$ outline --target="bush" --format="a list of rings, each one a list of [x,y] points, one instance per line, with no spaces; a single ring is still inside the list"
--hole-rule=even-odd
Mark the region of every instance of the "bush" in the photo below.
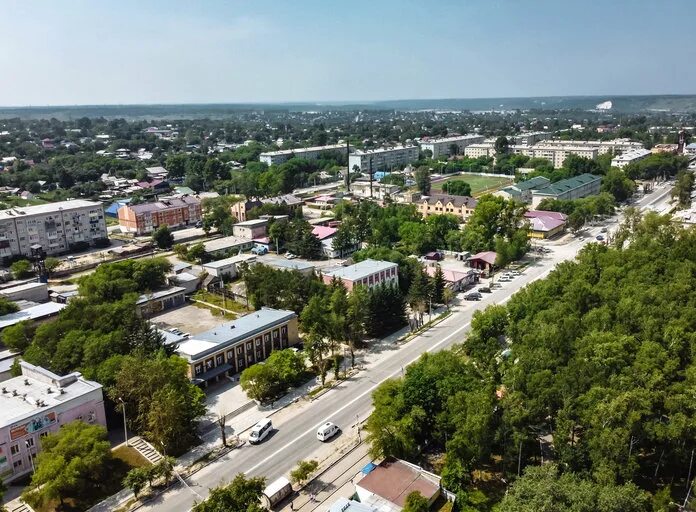
[[[27,260],[18,260],[12,264],[10,268],[13,275],[15,279],[23,279],[28,277],[33,274],[33,268],[31,263]]]
[[[305,358],[303,354],[290,349],[286,349],[273,352],[265,362],[255,364],[243,371],[240,378],[240,385],[250,398],[261,402],[265,402],[283,394],[290,386],[298,384],[304,379],[306,372]]]

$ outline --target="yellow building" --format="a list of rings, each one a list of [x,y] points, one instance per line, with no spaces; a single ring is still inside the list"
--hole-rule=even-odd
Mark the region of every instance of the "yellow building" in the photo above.
[[[424,218],[433,215],[452,214],[460,218],[465,223],[473,213],[478,201],[470,196],[458,196],[442,194],[433,194],[429,196],[424,196],[414,201],[418,210]]]

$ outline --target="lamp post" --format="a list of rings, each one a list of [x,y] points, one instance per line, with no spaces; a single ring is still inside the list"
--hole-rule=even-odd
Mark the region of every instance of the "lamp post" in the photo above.
[[[359,416],[360,415],[356,414],[356,428],[358,437],[358,441],[360,444],[361,440],[360,425],[359,420]]]
[[[126,416],[126,408],[124,400],[120,397],[117,398],[121,402],[122,406],[123,420],[124,430],[124,434],[126,446],[129,446],[127,429]]]
[[[32,469],[32,472],[35,473],[35,467],[33,459],[33,455],[31,451],[31,447],[29,441],[30,440],[25,440],[25,445],[28,451],[31,465]]]

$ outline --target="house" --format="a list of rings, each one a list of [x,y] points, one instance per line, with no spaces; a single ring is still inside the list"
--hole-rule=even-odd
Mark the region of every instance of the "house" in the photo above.
[[[153,179],[150,181],[141,181],[137,183],[137,186],[145,190],[153,192],[164,192],[169,190],[169,186],[168,182],[160,179]]]
[[[118,218],[118,210],[122,207],[130,203],[132,199],[128,198],[129,199],[120,199],[115,201],[104,210],[105,215],[111,217]]]
[[[360,285],[370,287],[370,288],[381,284],[394,285],[398,285],[398,264],[386,261],[368,259],[352,265],[331,270],[322,270],[322,281],[328,285],[335,279],[339,279],[350,292],[354,286]]]
[[[477,204],[477,200],[472,197],[466,196],[459,196],[443,194],[432,194],[429,196],[424,196],[414,201],[419,212],[425,218],[431,215],[451,214],[457,216],[465,223],[472,214]]]
[[[232,216],[241,222],[245,222],[247,219],[247,215],[249,211],[255,208],[260,207],[263,203],[257,199],[247,200],[240,201],[231,205],[230,210]]]
[[[601,177],[593,174],[585,173],[580,175],[553,183],[537,190],[532,190],[532,207],[535,208],[545,199],[568,200],[573,200],[599,194],[601,186]]]
[[[241,254],[236,256],[215,261],[203,264],[202,267],[208,274],[222,279],[229,280],[236,278],[239,273],[240,267],[244,264],[250,265],[256,262],[257,256],[246,254]]]
[[[197,198],[189,196],[183,196],[179,198],[173,198],[155,202],[135,205],[127,204],[118,209],[119,224],[123,230],[133,233],[138,236],[151,233],[161,226],[167,226],[172,229],[182,227],[195,225],[202,220],[201,203]]]
[[[153,179],[166,180],[169,174],[169,173],[165,168],[160,166],[154,167],[146,167],[146,171],[149,178]]]
[[[551,183],[548,178],[541,176],[537,176],[527,180],[518,182],[502,189],[493,194],[508,200],[514,200],[523,202],[528,204],[532,202],[532,190],[537,190],[542,189]]]
[[[288,213],[292,213],[302,205],[303,201],[290,194],[287,194],[271,198],[257,199],[249,199],[237,202],[230,207],[231,215],[241,222],[248,220],[248,214],[250,210],[257,208],[265,204],[272,204],[278,206],[282,206],[288,208]]]
[[[339,258],[351,254],[357,250],[358,246],[357,244],[346,251],[341,251],[335,250],[333,246],[334,238],[339,229],[327,226],[315,226],[311,232],[322,242],[322,251],[325,256],[329,258]]]
[[[146,316],[156,314],[169,309],[183,305],[185,301],[185,288],[177,286],[150,293],[141,295],[136,302],[136,309],[138,314]]]
[[[451,289],[456,292],[462,291],[477,282],[478,276],[474,270],[462,271],[444,268],[442,270],[444,279],[447,286]],[[437,266],[433,265],[425,266],[425,271],[431,278],[434,277],[437,271]]]
[[[293,311],[264,308],[196,335],[181,343],[177,349],[177,354],[189,363],[189,376],[194,383],[206,385],[212,381],[216,381],[225,375],[233,375],[256,363],[264,360],[275,350],[280,350],[291,347],[299,342],[297,316]]]
[[[529,220],[530,228],[529,237],[534,238],[545,239],[550,238],[564,231],[567,220],[567,216],[561,212],[529,210],[523,215]]]
[[[207,255],[214,258],[217,257],[229,256],[235,253],[239,253],[251,249],[254,244],[253,240],[241,238],[234,236],[229,236],[227,237],[217,238],[204,243],[204,248]]]
[[[189,272],[179,272],[181,273],[169,275],[167,279],[168,284],[173,287],[180,287],[184,289],[184,294],[189,295],[195,293],[199,286],[201,281],[199,277]]]
[[[476,254],[468,258],[469,265],[473,268],[486,272],[491,272],[494,268],[497,257],[497,253],[493,251],[485,251]]]
[[[356,197],[367,198],[372,198],[378,200],[383,200],[388,197],[393,196],[399,193],[401,189],[401,186],[390,184],[383,184],[376,181],[371,182],[363,180],[351,182],[351,191]]]
[[[22,374],[3,382],[0,401],[0,473],[4,481],[8,482],[33,471],[36,455],[41,449],[41,439],[49,433],[56,433],[62,426],[77,420],[90,424],[106,426],[106,418],[101,384],[86,379],[77,371],[64,376],[59,376],[46,369],[21,361],[20,365]]]
[[[370,464],[363,471],[368,473],[356,483],[356,494],[362,504],[378,509],[398,512],[404,508],[407,496],[413,492],[418,492],[427,500],[430,507],[442,494],[450,501],[454,501],[454,495],[442,488],[440,477],[408,462],[390,457],[384,460],[378,465]]]
[[[268,219],[255,219],[241,222],[233,225],[233,235],[240,238],[252,240],[258,238],[266,237],[268,225]]]

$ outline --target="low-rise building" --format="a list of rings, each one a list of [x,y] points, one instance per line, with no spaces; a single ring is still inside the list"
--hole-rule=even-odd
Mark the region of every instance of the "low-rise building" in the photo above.
[[[613,158],[611,162],[611,167],[616,167],[622,169],[628,165],[635,162],[642,160],[646,158],[652,154],[650,150],[641,148],[637,149],[634,149],[618,155]]]
[[[238,223],[233,226],[233,235],[237,237],[253,240],[253,239],[265,237],[267,233],[268,221],[267,219],[255,219],[241,222]]]
[[[376,181],[371,182],[364,180],[357,180],[351,183],[351,191],[356,197],[367,198],[372,198],[378,200],[383,200],[389,196],[393,196],[399,193],[401,189],[400,186],[392,184],[383,184]]]
[[[470,134],[466,135],[438,138],[430,138],[419,141],[419,144],[422,151],[431,150],[433,160],[442,157],[448,157],[463,154],[466,147],[472,144],[484,142],[485,137],[481,135]]]
[[[472,268],[486,272],[491,272],[496,265],[497,253],[493,251],[485,251],[473,255],[469,257],[467,261]]]
[[[532,190],[537,189],[541,189],[547,186],[551,183],[548,178],[541,176],[537,176],[524,181],[520,181],[512,185],[506,187],[494,193],[494,195],[510,200],[520,201],[528,204],[532,202]]]
[[[0,258],[10,258],[14,256],[32,256],[32,247],[39,246],[49,256],[77,250],[84,250],[85,246],[92,246],[107,240],[107,233],[103,207],[101,203],[77,199],[33,206],[16,207],[0,211]]]
[[[676,154],[679,148],[679,144],[656,144],[651,150],[653,154],[666,153]]]
[[[277,270],[290,271],[294,271],[299,272],[305,276],[309,276],[313,274],[315,269],[314,265],[306,261],[295,259],[290,260],[280,257],[274,257],[266,256],[257,263],[268,266]]]
[[[260,207],[264,204],[272,204],[278,206],[282,206],[287,209],[290,214],[302,206],[303,202],[302,200],[291,194],[285,194],[279,196],[261,199],[252,199],[240,201],[234,204],[230,208],[231,214],[240,222],[244,222],[248,220],[248,214],[250,210]]]
[[[283,163],[292,158],[299,158],[307,160],[317,160],[322,154],[329,153],[336,153],[342,155],[348,155],[348,146],[345,144],[330,145],[274,151],[261,153],[258,160],[269,165],[277,165]]]
[[[262,309],[194,336],[181,343],[176,352],[189,363],[189,375],[193,382],[206,385],[212,381],[216,381],[224,375],[233,375],[258,362],[265,360],[273,350],[282,350],[293,346],[299,342],[297,319],[297,315],[291,311],[262,308]]]
[[[186,289],[179,286],[173,286],[165,289],[141,295],[136,302],[136,308],[139,314],[146,316],[150,316],[161,312],[170,309],[183,305],[185,302],[185,297]]]
[[[529,238],[547,239],[562,233],[565,229],[567,220],[567,216],[561,212],[545,211],[531,210],[524,213],[524,217],[528,219],[530,228],[529,234]]]
[[[696,141],[685,146],[684,149],[685,154],[690,155],[696,155]]]
[[[47,283],[37,282],[30,282],[19,285],[0,289],[0,296],[1,296],[11,301],[24,300],[40,303],[49,301],[48,285]]]
[[[445,268],[442,268],[443,275],[446,285],[455,292],[461,291],[474,284],[477,280],[477,273],[473,270],[469,270],[463,271]],[[429,265],[424,268],[426,272],[432,279],[437,274],[437,265]]]
[[[35,305],[0,317],[0,331],[5,328],[24,321],[30,320],[34,322],[42,322],[50,319],[58,315],[60,311],[66,307],[66,304],[62,304],[54,302],[47,302],[47,303]]]
[[[340,280],[349,292],[355,286],[365,286],[369,288],[383,284],[390,285],[398,285],[398,264],[386,261],[368,259],[352,265],[321,271],[323,282],[328,285],[335,279]]]
[[[370,150],[357,150],[349,155],[348,160],[348,169],[352,172],[357,168],[359,172],[365,173],[383,171],[388,171],[401,168],[417,160],[419,156],[419,150],[418,146],[398,146],[389,148],[381,148]]]
[[[243,254],[203,264],[202,267],[210,275],[226,280],[231,280],[237,277],[241,266],[245,264],[251,265],[255,263],[257,259],[256,255]]]
[[[167,226],[172,229],[195,225],[202,220],[201,203],[197,198],[190,196],[184,196],[177,198],[172,198],[151,203],[146,203],[135,205],[127,204],[118,209],[119,223],[122,229],[139,236],[151,233],[162,226]]]
[[[204,243],[204,249],[206,254],[214,258],[230,256],[234,254],[249,250],[254,246],[254,241],[249,239],[242,238],[234,236],[229,236],[227,237],[217,238]]]
[[[553,183],[541,189],[532,191],[532,207],[536,208],[543,199],[573,200],[599,194],[601,186],[601,177],[589,173],[585,173],[580,175]]]
[[[472,214],[477,204],[477,200],[472,197],[466,196],[459,196],[444,194],[433,194],[418,198],[416,203],[418,211],[425,218],[431,215],[451,214],[457,216],[465,223]]]
[[[82,421],[88,424],[98,424],[106,427],[106,420],[101,384],[84,379],[78,371],[64,376],[59,376],[45,369],[22,361],[20,365],[23,374],[2,382],[0,397],[0,476],[6,483],[32,471],[36,455],[41,449],[41,438],[50,433],[56,432],[63,426],[73,421]]]

